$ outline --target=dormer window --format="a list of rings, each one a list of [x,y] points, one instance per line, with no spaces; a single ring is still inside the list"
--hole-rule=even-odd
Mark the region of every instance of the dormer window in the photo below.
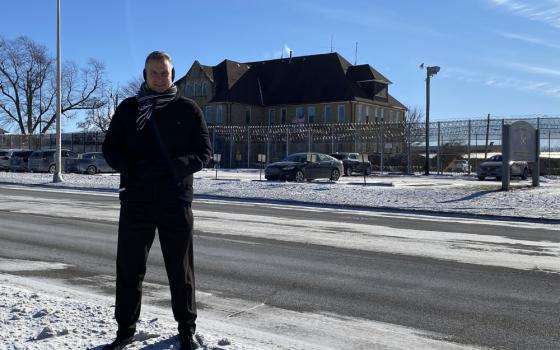
[[[201,96],[207,96],[207,84],[205,81],[201,83]]]

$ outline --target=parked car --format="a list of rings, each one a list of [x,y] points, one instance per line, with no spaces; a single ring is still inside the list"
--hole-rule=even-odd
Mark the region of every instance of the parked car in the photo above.
[[[28,165],[29,171],[34,172],[45,172],[54,173],[56,170],[55,159],[54,159],[56,150],[39,150],[35,151],[29,156]],[[66,169],[65,162],[67,158],[77,158],[78,154],[75,152],[66,149],[62,149],[61,153],[63,165],[63,170]]]
[[[468,162],[468,160],[460,159],[462,160],[455,160],[448,166],[448,170],[452,172],[469,172],[471,168]]]
[[[10,160],[14,152],[21,151],[18,149],[10,149],[6,150],[0,150],[0,170],[9,170]]]
[[[296,153],[290,155],[281,161],[269,164],[265,170],[265,178],[268,180],[290,180],[298,182],[307,181],[320,178],[325,178],[334,181],[338,180],[343,170],[343,165],[341,161],[326,154],[318,153]]]
[[[502,179],[502,155],[498,154],[491,157],[480,164],[478,169],[477,174],[479,180],[483,180],[487,177],[495,177],[498,181]],[[528,163],[524,161],[510,161],[510,177],[519,177],[524,180],[529,176],[529,170]]]
[[[76,172],[82,173],[86,173],[92,175],[97,173],[106,172],[116,172],[113,168],[108,165],[102,153],[103,152],[92,152],[81,154],[76,160]]]
[[[342,152],[338,153],[334,153],[328,154],[331,156],[342,161],[344,169],[344,174],[347,176],[351,176],[354,172],[362,174],[366,172],[367,175],[371,174],[372,166],[370,160],[362,161],[360,158],[360,154],[357,153]]]
[[[17,151],[13,153],[10,159],[9,168],[10,171],[28,171],[28,163],[29,157],[34,151],[30,150],[26,150],[24,151]]]

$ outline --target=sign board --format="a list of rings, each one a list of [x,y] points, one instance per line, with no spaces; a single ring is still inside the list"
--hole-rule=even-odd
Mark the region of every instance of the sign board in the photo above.
[[[307,153],[307,161],[310,162],[317,162],[317,154],[313,153]]]
[[[219,163],[221,160],[221,154],[213,154],[213,158],[214,162]]]
[[[261,163],[265,163],[266,161],[266,155],[264,154],[258,154],[258,159],[257,161]]]
[[[536,162],[536,129],[530,124],[524,121],[517,121],[510,125],[510,136],[509,140],[510,144],[510,160],[519,161]]]
[[[359,160],[362,162],[366,162],[370,159],[369,158],[368,154],[362,153],[364,154],[360,154],[359,156]]]

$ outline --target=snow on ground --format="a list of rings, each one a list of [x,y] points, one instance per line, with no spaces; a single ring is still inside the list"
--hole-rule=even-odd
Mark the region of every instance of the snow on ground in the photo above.
[[[195,198],[244,199],[273,202],[304,203],[310,205],[392,209],[426,212],[486,215],[558,220],[560,212],[560,177],[541,177],[541,188],[530,188],[530,181],[512,181],[512,191],[500,192],[500,183],[493,181],[480,182],[471,176],[369,176],[364,187],[362,177],[344,177],[337,183],[318,181],[306,183],[271,182],[259,181],[259,170],[233,171],[220,171],[216,180],[214,170],[204,170],[195,175]],[[21,277],[10,274],[19,271],[37,271],[68,268],[64,265],[39,262],[26,262],[0,259],[0,349],[98,349],[113,338],[114,327],[112,298],[66,286],[53,285],[52,281]],[[238,305],[243,301],[225,301],[210,295],[200,295],[201,300],[213,298],[213,303],[224,303],[222,310],[244,309],[241,323],[219,321],[220,317],[204,314],[205,323],[197,332],[200,349],[350,349],[344,345],[348,338],[328,339],[329,334],[297,334],[298,325],[315,324],[327,329],[334,324],[349,335],[361,330],[374,340],[354,348],[405,349],[465,349],[469,347],[441,341],[442,336],[388,324],[352,319],[343,319],[335,315],[305,314],[270,308],[264,305]],[[475,260],[488,265],[502,266],[505,257],[520,256],[515,252],[491,247],[509,244],[505,238],[489,236],[472,238],[477,242],[484,241],[490,248],[474,257],[468,243],[452,234],[435,237],[429,232],[415,232],[424,237],[425,245],[420,251],[430,255],[453,248],[456,254],[454,259],[471,263]],[[176,326],[168,309],[147,304],[143,309],[136,340],[128,349],[177,349]],[[119,183],[119,175],[99,175],[95,176],[64,174],[65,183],[53,184],[51,174],[0,173],[0,183],[31,185],[53,188],[71,188],[110,192],[115,196]],[[403,245],[408,232],[394,231],[385,234],[385,242],[371,239],[360,225],[352,225],[353,238],[344,237],[345,244],[358,244],[364,249],[381,250],[393,246],[391,252],[409,254],[411,249]],[[542,256],[535,266],[535,260],[506,260],[506,264],[521,269],[542,269],[551,273],[558,273],[557,263]],[[293,328],[294,339],[275,337],[273,328],[269,333],[255,330],[251,325],[256,322],[261,327],[266,324]],[[80,217],[77,209],[81,203],[61,203],[54,209],[62,215]],[[542,249],[557,254],[558,246],[541,242],[522,242],[523,249]],[[222,222],[209,211],[197,219],[219,231]],[[17,203],[26,196],[22,190],[21,198],[3,198],[2,209],[21,211]],[[109,208],[96,208],[108,221],[116,220],[117,203]],[[274,235],[275,219],[247,218],[267,227],[267,234]],[[328,230],[321,230],[322,243],[331,240],[333,245],[339,245],[341,239],[328,234]],[[269,315],[267,320],[253,318],[250,311],[259,308],[259,315]],[[305,237],[289,236],[296,241],[309,241],[318,235]],[[33,206],[33,200],[27,197],[27,211]],[[35,203],[38,208],[45,208],[45,203]],[[257,230],[243,233],[257,236]],[[239,315],[234,313],[224,318]]]
[[[341,178],[337,183],[319,180],[308,183],[278,182],[259,181],[259,170],[219,170],[217,180],[212,169],[205,169],[195,175],[195,198],[227,198],[343,206],[354,207],[364,207],[422,212],[441,212],[463,214],[550,219],[558,219],[560,215],[560,177],[541,177],[541,187],[531,187],[531,181],[512,180],[512,189],[508,191],[501,191],[501,183],[496,181],[479,181],[473,176],[434,175],[430,176],[386,176],[375,175],[367,177],[365,186],[363,177],[357,176]],[[65,183],[52,184],[52,174],[0,173],[0,183],[31,184],[52,187],[64,187],[99,190],[116,191],[119,185],[119,175],[92,175],[64,174]]]

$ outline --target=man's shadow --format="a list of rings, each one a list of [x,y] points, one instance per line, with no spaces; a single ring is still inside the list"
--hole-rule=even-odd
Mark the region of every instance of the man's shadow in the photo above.
[[[481,191],[470,194],[467,196],[461,198],[444,201],[438,202],[439,203],[451,203],[455,202],[468,201],[491,193],[500,192],[500,190],[484,190],[486,191]]]
[[[168,338],[161,340],[156,343],[148,345],[139,349],[144,350],[165,350],[169,349],[172,344],[174,349],[181,349],[180,345],[179,336],[172,336]],[[88,350],[105,350],[109,344],[106,344],[98,346],[92,348],[88,348]],[[201,347],[197,348],[201,350],[205,348]],[[133,344],[138,341],[136,341],[131,344]]]

